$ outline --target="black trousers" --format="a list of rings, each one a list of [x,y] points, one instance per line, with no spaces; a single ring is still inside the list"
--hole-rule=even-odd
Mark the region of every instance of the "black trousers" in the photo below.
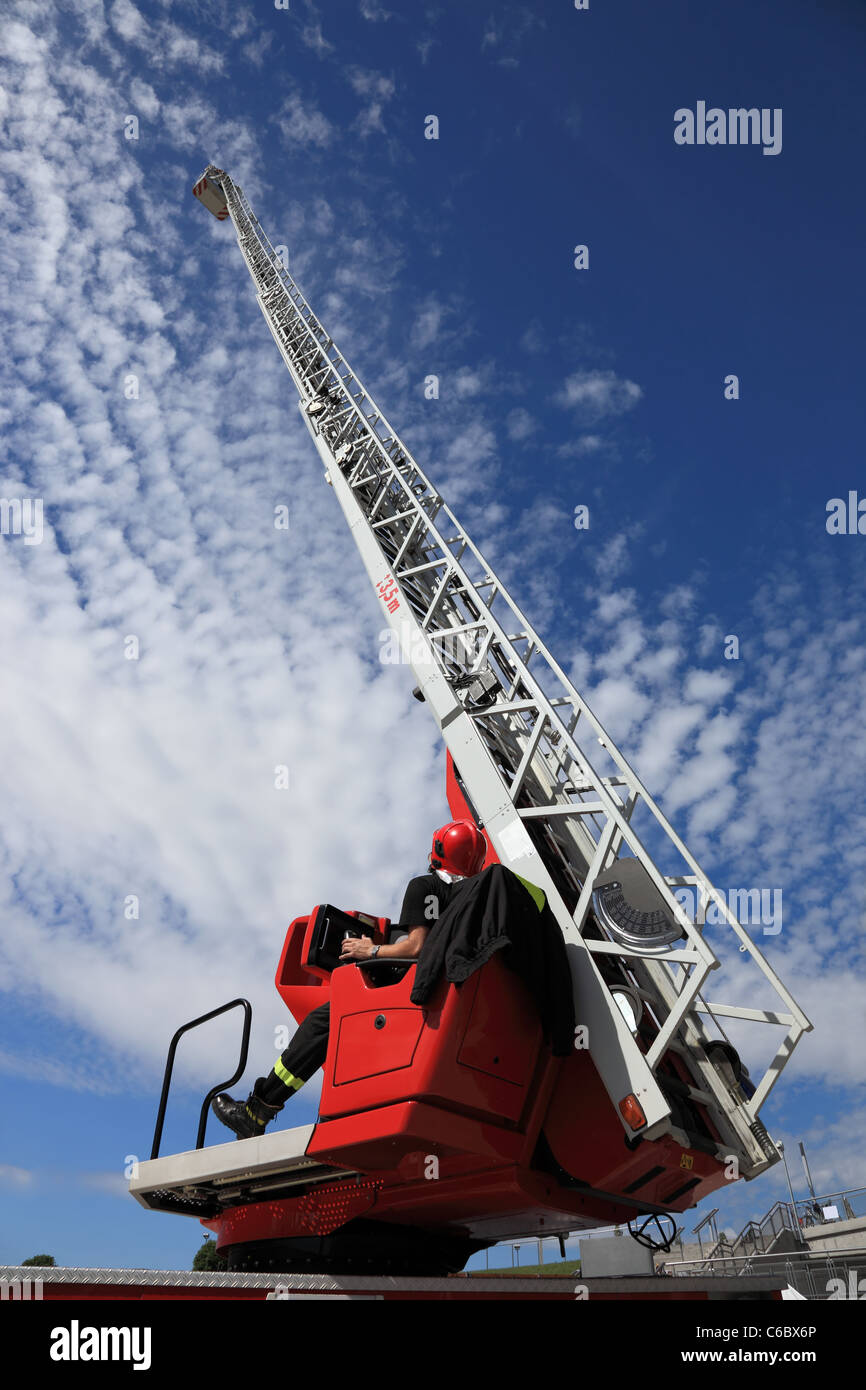
[[[288,1047],[284,1050],[278,1063],[260,1089],[261,1098],[268,1104],[281,1105],[323,1065],[326,1058],[330,1023],[330,1004],[327,1002],[312,1011],[298,1028]]]

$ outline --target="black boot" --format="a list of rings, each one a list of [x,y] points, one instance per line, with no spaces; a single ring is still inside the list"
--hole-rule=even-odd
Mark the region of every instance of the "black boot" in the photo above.
[[[261,1099],[259,1092],[265,1083],[265,1078],[258,1078],[252,1091],[246,1101],[236,1101],[223,1092],[212,1100],[212,1110],[222,1123],[234,1131],[238,1138],[248,1138],[262,1134],[266,1126],[282,1108],[282,1104],[269,1104]]]

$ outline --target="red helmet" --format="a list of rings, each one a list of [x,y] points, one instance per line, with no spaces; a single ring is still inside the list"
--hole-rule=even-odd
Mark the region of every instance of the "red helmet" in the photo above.
[[[434,833],[430,859],[431,869],[441,869],[465,877],[473,876],[481,870],[488,848],[484,835],[470,819],[450,822]]]

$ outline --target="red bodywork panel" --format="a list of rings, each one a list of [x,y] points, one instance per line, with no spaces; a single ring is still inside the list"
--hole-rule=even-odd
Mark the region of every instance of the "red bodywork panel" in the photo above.
[[[323,1183],[298,1198],[244,1205],[203,1223],[217,1233],[219,1245],[328,1233],[360,1215],[431,1230],[445,1228],[491,1242],[532,1231],[541,1235],[624,1222],[648,1210],[683,1211],[725,1183],[725,1164],[702,1150],[681,1148],[670,1136],[629,1147],[622,1124],[586,1049],[555,1059],[545,1044],[533,1001],[519,977],[496,955],[459,986],[441,979],[425,1007],[411,1004],[415,965],[398,982],[376,986],[374,974],[349,963],[331,973],[305,967],[316,910],[290,925],[276,976],[277,991],[299,1023],[322,1002],[331,1001],[331,1025],[318,1120],[306,1153],[335,1166],[364,1174],[362,1181]],[[448,756],[448,799],[454,818],[473,816]],[[374,939],[388,940],[389,919],[364,917]],[[491,846],[485,865],[499,862]]]

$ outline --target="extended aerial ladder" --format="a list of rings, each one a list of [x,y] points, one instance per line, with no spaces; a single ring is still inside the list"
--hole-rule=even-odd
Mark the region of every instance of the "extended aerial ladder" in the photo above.
[[[192,191],[219,220],[231,220],[256,290],[259,305],[298,393],[298,404],[388,623],[447,746],[451,811],[463,805],[481,826],[498,861],[543,890],[566,941],[580,1038],[603,1085],[627,1146],[665,1139],[693,1152],[695,1144],[741,1177],[752,1178],[779,1159],[759,1113],[809,1021],[671,825],[321,325],[230,175],[210,164]],[[712,902],[732,935],[738,963],[748,958],[778,998],[778,1007],[762,1008],[707,998],[708,981],[721,964],[704,933],[704,916]],[[760,1022],[786,1030],[763,1076],[750,1080],[727,1031]],[[693,920],[675,894],[689,887],[700,907]]]

